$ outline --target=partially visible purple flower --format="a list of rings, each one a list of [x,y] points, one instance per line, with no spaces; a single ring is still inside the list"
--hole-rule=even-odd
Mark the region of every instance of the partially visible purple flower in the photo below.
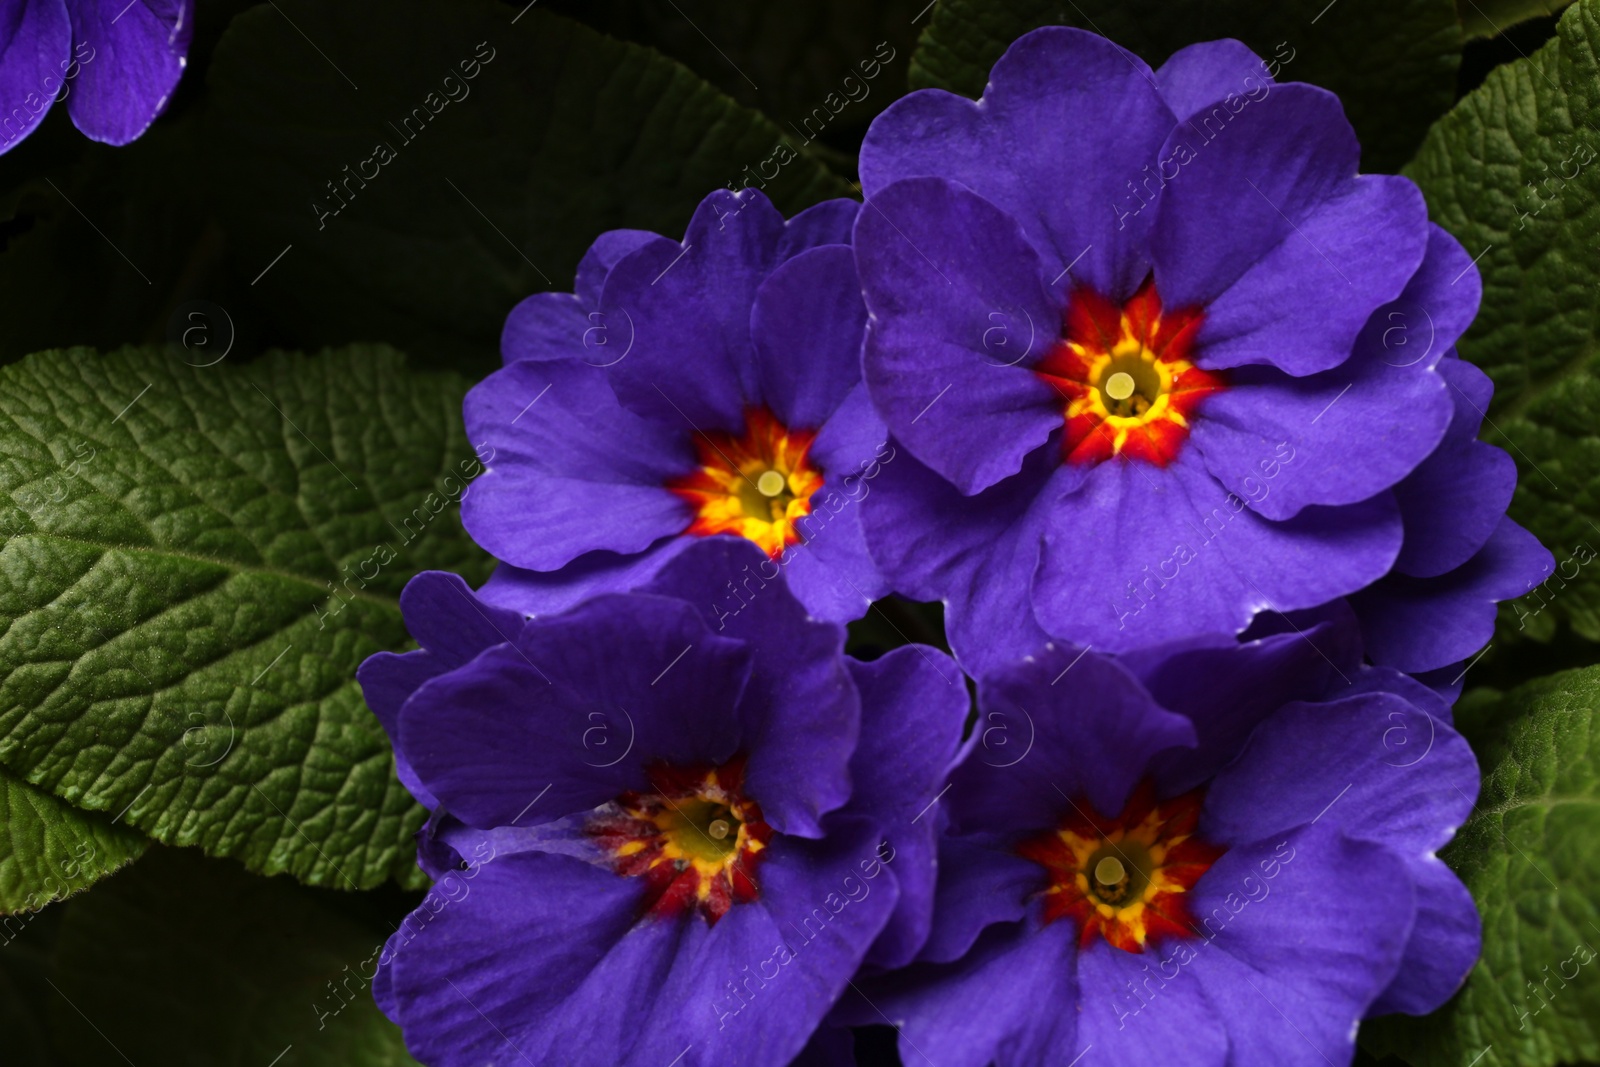
[[[193,28],[193,0],[3,0],[0,4],[0,153],[8,150],[33,131],[53,103],[64,99],[73,123],[91,139],[115,145],[127,144],[140,136],[165,108],[183,71]]]
[[[463,520],[475,539],[504,562],[484,596],[535,615],[562,610],[593,594],[636,588],[687,546],[705,537],[741,536],[758,544],[769,558],[747,573],[724,575],[722,586],[737,591],[782,575],[816,616],[841,621],[857,618],[886,588],[864,545],[859,505],[892,452],[860,381],[860,347],[866,317],[847,237],[859,205],[843,200],[822,203],[786,221],[760,192],[719,190],[702,201],[681,242],[637,231],[615,231],[597,241],[579,268],[575,293],[531,296],[514,310],[502,335],[506,366],[472,389],[464,408],[471,439],[495,450],[489,469],[463,498]]]
[[[454,575],[422,574],[408,586],[402,607],[422,649],[370,658],[359,674],[369,701],[393,740],[402,780],[435,814],[423,836],[422,863],[440,884],[388,942],[373,991],[419,1060],[443,1066],[523,1061],[612,1066],[787,1062],[796,1056],[858,968],[899,966],[920,950],[930,926],[939,793],[958,750],[968,697],[952,662],[936,650],[910,645],[869,664],[843,656],[843,627],[810,619],[781,581],[767,586],[719,633],[712,626],[718,577],[762,555],[742,541],[715,538],[682,551],[638,594],[597,596],[564,615],[527,621],[482,602]]]
[[[1361,590],[1389,573],[1404,550],[1407,479],[1440,446],[1453,422],[1452,384],[1436,366],[1476,313],[1480,285],[1469,256],[1428,218],[1420,191],[1404,177],[1358,174],[1359,146],[1335,96],[1311,85],[1274,83],[1266,65],[1235,40],[1195,44],[1156,69],[1096,34],[1052,26],[1023,36],[997,63],[980,102],[929,89],[900,99],[875,120],[861,151],[866,203],[854,236],[870,320],[863,374],[874,405],[903,452],[862,508],[869,548],[896,592],[944,602],[951,646],[969,672],[980,673],[1060,640],[1120,653],[1202,633],[1242,633],[1259,611],[1302,611]],[[1385,343],[1390,311],[1422,305],[1431,313],[1431,339],[1422,358],[1395,359]],[[1502,478],[1496,470],[1479,503],[1499,501]]]
[[[1312,1067],[1351,1062],[1359,1020],[1385,1012],[1427,1013],[1456,991],[1478,954],[1480,921],[1466,888],[1434,855],[1471,811],[1478,785],[1477,763],[1437,694],[1401,673],[1359,665],[1359,643],[1348,620],[1335,618],[1243,643],[1195,641],[1187,649],[1120,660],[1058,646],[979,681],[979,731],[943,802],[951,831],[942,845],[934,927],[917,964],[861,984],[865,999],[847,998],[838,1016],[855,1024],[888,1019],[899,1028],[902,1058],[915,1063],[919,1049],[947,1067],[1069,1064],[1089,1047],[1105,1062],[1178,1062],[1195,1067],[1266,1063]],[[1008,725],[1031,742],[1024,758],[984,742],[985,726]]]

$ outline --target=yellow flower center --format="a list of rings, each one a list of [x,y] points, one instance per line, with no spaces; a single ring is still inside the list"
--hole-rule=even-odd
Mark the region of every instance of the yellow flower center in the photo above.
[[[603,845],[617,873],[646,881],[646,911],[659,915],[672,915],[695,907],[714,924],[736,903],[757,899],[756,871],[773,831],[764,820],[758,804],[743,793],[743,758],[715,767],[655,767],[650,769],[651,791],[626,793],[597,811],[588,822],[587,833]]]
[[[1226,387],[1221,375],[1200,369],[1190,358],[1203,317],[1197,309],[1163,309],[1151,280],[1120,308],[1090,290],[1074,290],[1064,317],[1062,337],[1033,369],[1064,401],[1063,457],[1074,464],[1096,464],[1117,456],[1164,466],[1176,457],[1190,429],[1191,419],[1204,399]]]
[[[1195,936],[1184,897],[1223,851],[1195,836],[1204,796],[1199,790],[1158,802],[1149,782],[1141,784],[1119,815],[1110,818],[1097,814],[1086,800],[1075,804],[1054,829],[1021,842],[1016,852],[1046,868],[1050,880],[1044,894],[1044,916],[1047,923],[1069,917],[1079,925],[1080,944],[1087,946],[1098,934],[1114,947],[1140,953],[1151,938]]]
[[[787,429],[765,408],[747,411],[745,432],[737,436],[720,432],[696,433],[693,439],[700,465],[689,474],[669,482],[666,487],[687,501],[695,511],[684,533],[697,535],[736,534],[754,542],[775,560],[785,548],[802,540],[797,523],[811,512],[810,498],[823,484],[822,472],[808,461],[808,451],[815,437],[815,431]]]

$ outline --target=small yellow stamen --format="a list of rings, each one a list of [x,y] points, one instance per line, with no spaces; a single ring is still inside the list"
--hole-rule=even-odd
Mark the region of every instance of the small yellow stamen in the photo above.
[[[1119,371],[1111,375],[1105,386],[1105,392],[1114,400],[1124,400],[1130,397],[1135,391],[1135,381],[1132,375],[1126,372]]]
[[[815,435],[812,430],[788,430],[764,409],[754,408],[746,412],[747,430],[739,437],[720,431],[695,435],[694,448],[701,465],[684,476],[668,480],[664,485],[691,505],[695,515],[684,533],[695,535],[735,534],[751,540],[776,561],[788,547],[802,542],[800,523],[810,514],[810,498],[823,484],[822,472],[807,461],[807,451]]]
[[[710,836],[716,840],[725,840],[731,830],[731,827],[728,821],[721,819],[715,819],[709,824],[708,831]]]
[[[783,474],[775,470],[767,470],[760,475],[757,481],[757,488],[761,494],[770,498],[778,496],[786,487],[787,481]]]
[[[1114,886],[1123,880],[1126,874],[1125,867],[1119,859],[1113,856],[1106,856],[1097,863],[1094,870],[1094,874],[1096,881],[1105,886]]]

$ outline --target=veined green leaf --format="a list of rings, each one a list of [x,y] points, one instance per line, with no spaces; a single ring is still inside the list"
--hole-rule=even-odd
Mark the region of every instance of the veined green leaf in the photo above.
[[[1538,678],[1502,695],[1484,692],[1463,703],[1461,724],[1473,738],[1485,774],[1477,807],[1454,841],[1441,854],[1471,890],[1483,917],[1483,952],[1461,992],[1441,1010],[1425,1018],[1389,1017],[1363,1027],[1363,1043],[1377,1053],[1393,1053],[1417,1067],[1450,1067],[1471,1062],[1492,1047],[1491,1062],[1536,1067],[1600,1059],[1600,848],[1600,686],[1600,667]]]
[[[128,349],[103,357],[86,350],[41,353],[0,371],[0,764],[27,781],[81,808],[107,813],[159,840],[235,857],[261,873],[289,872],[308,882],[355,889],[413,871],[411,835],[423,816],[394,776],[392,752],[353,679],[356,666],[370,653],[407,644],[396,596],[409,576],[422,568],[449,568],[481,581],[488,564],[461,529],[453,506],[482,464],[464,435],[459,410],[466,383],[454,375],[413,373],[392,349],[365,346],[309,357],[278,354],[244,367],[189,365],[182,350]]]

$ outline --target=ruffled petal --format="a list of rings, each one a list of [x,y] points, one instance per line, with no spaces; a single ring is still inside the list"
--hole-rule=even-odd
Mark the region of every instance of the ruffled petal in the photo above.
[[[1291,518],[1306,506],[1356,504],[1408,477],[1439,445],[1451,422],[1453,406],[1447,381],[1426,363],[1398,367],[1360,346],[1352,357],[1333,370],[1297,379],[1267,367],[1240,368],[1231,375],[1228,387],[1207,398],[1202,417],[1196,418],[1191,437],[1211,473],[1228,489],[1250,501],[1254,511],[1274,521]]]
[[[1098,35],[1070,27],[1045,27],[1022,36],[995,64],[982,100],[975,102],[932,89],[913,93],[897,101],[874,120],[863,143],[859,170],[868,205],[861,217],[870,216],[886,186],[898,180],[923,176],[944,178],[961,183],[1015,218],[1036,250],[1058,295],[1069,266],[1072,279],[1119,300],[1131,295],[1150,269],[1146,243],[1154,213],[1137,211],[1141,202],[1130,192],[1172,128],[1175,119],[1161,97],[1156,78],[1139,57]]]
[[[1181,793],[1204,783],[1235,758],[1254,729],[1289,701],[1321,698],[1331,691],[1343,690],[1358,673],[1362,654],[1358,626],[1330,621],[1248,642],[1185,651],[1165,658],[1138,674],[1160,706],[1188,717],[1194,724],[1199,744],[1194,749],[1176,749],[1157,755],[1150,771],[1166,793]]]
[[[1052,827],[1075,804],[1086,800],[1102,813],[1119,812],[1155,753],[1174,746],[1192,747],[1196,742],[1195,726],[1185,717],[1160,708],[1144,688],[1120,663],[1094,652],[1051,645],[1038,656],[979,679],[979,728],[989,730],[1003,725],[1013,734],[1001,756],[994,748],[974,747],[953,776],[947,805],[955,832],[1019,833]]]
[[[1038,563],[1040,542],[1049,510],[1042,502],[1076,484],[1083,469],[1057,466],[1044,449],[1032,454],[1023,472],[974,497],[968,497],[902,450],[889,460],[861,510],[868,545],[895,590],[916,600],[944,600],[946,633],[953,652],[965,671],[975,676],[1043,649],[1050,639],[1033,616],[1028,595]]]
[[[1424,679],[1411,676],[1389,667],[1364,665],[1349,677],[1348,683],[1330,687],[1324,696],[1331,698],[1345,698],[1365,693],[1391,694],[1399,696],[1445,724],[1453,724],[1452,697],[1448,698]],[[1390,740],[1397,746],[1414,743],[1419,751],[1430,738],[1422,737],[1419,730],[1417,737],[1395,733]]]
[[[674,957],[682,923],[637,921],[644,884],[570,857],[531,852],[501,857],[481,868],[458,900],[442,899],[435,911],[424,905],[403,922],[380,958],[385,1011],[402,1026],[409,1050],[423,1061],[448,1067],[475,1067],[484,1063],[538,1062],[558,1034],[571,1043],[562,1049],[561,1062],[597,1067],[626,1063],[629,1050],[660,1039],[640,1028]],[[527,966],[535,952],[540,966]]]
[[[750,325],[755,345],[760,395],[770,410],[790,429],[818,429],[834,412],[861,378],[861,346],[866,327],[866,317],[852,251],[846,246],[830,245],[801,253],[775,269],[757,290]]]
[[[510,313],[502,330],[501,349],[505,364],[524,359],[543,360],[565,359],[579,360],[591,366],[605,368],[625,358],[632,346],[632,322],[626,314],[610,314],[601,304],[601,288],[615,263],[647,242],[666,240],[646,230],[615,230],[602,234],[592,245],[577,267],[574,293],[543,292],[523,299]]]
[[[384,730],[394,750],[397,777],[414,798],[427,809],[438,808],[438,801],[419,779],[398,746],[400,707],[421,685],[449,669],[439,658],[420,650],[400,654],[383,651],[368,657],[357,670],[357,678],[365,700]]]
[[[1426,207],[1420,192],[1407,178],[1365,174],[1353,180],[1347,189],[1298,220],[1284,239],[1206,306],[1206,319],[1197,340],[1201,365],[1209,369],[1269,363],[1290,374],[1302,375],[1333,368],[1347,358],[1371,313],[1397,296],[1422,257],[1425,242]]]
[[[621,402],[632,411],[689,430],[738,431],[743,425],[745,409],[760,397],[749,321],[756,292],[775,262],[777,247],[785,231],[783,218],[763,194],[749,188],[738,194],[724,189],[709,194],[696,209],[681,243],[662,239],[643,245],[614,265],[604,284],[600,307],[609,316],[627,321],[633,344],[627,356],[606,367],[607,377]]]
[[[462,577],[452,572],[424,571],[408,582],[400,597],[400,607],[410,633],[426,651],[439,658],[445,669],[453,669],[466,663],[490,646],[515,640],[522,628],[523,620],[519,613],[481,603]]]
[[[68,74],[82,75],[82,60],[74,54],[71,19],[63,0],[16,0],[0,16],[0,106],[5,117],[0,123],[0,152],[9,151],[37,127],[63,87]]]
[[[1481,921],[1471,894],[1456,874],[1435,857],[1426,857],[1410,861],[1410,873],[1416,887],[1417,913],[1398,974],[1368,1011],[1369,1017],[1396,1011],[1417,1015],[1428,1014],[1441,1006],[1460,988],[1478,958],[1482,946]]]
[[[1419,672],[1413,677],[1434,692],[1440,700],[1452,705],[1460,698],[1464,685],[1464,678],[1470,663],[1458,662],[1430,671]]]
[[[1457,240],[1437,224],[1429,222],[1425,258],[1398,299],[1382,311],[1368,327],[1393,364],[1404,366],[1434,357],[1451,349],[1472,323],[1480,304],[1482,284],[1474,261]]]
[[[1170,957],[1198,980],[1228,1033],[1232,1062],[1317,1067],[1352,1061],[1358,1021],[1396,972],[1413,921],[1415,896],[1402,859],[1382,845],[1350,839],[1331,827],[1313,826],[1261,843],[1235,845],[1215,863],[1192,891],[1191,909],[1202,937],[1176,943]]]
[[[891,970],[903,966],[915,958],[926,941],[931,921],[934,905],[941,820],[931,817],[920,823],[890,829],[885,840],[895,865],[895,875],[900,897],[894,911],[872,945],[863,961],[863,967],[871,971]]]
[[[1376,663],[1413,673],[1435,670],[1473,656],[1493,637],[1498,602],[1521,596],[1545,580],[1554,571],[1554,557],[1535,537],[1507,517],[1502,519],[1486,545],[1465,564],[1438,578],[1413,578],[1397,573],[1349,598],[1361,620],[1369,656]]]
[[[856,256],[871,323],[863,358],[864,376],[874,403],[895,438],[927,465],[971,495],[1018,471],[1026,454],[1043,444],[1062,422],[1062,401],[1029,367],[1046,352],[1061,332],[1061,309],[1045,292],[1038,257],[1015,222],[994,204],[947,180],[925,178],[899,182],[878,194],[856,226]]]
[[[886,825],[908,824],[919,818],[933,819],[936,803],[959,751],[970,702],[958,668],[943,652],[923,645],[900,646],[872,662],[847,661],[862,700],[862,736],[850,763],[855,785],[847,812],[878,819]]]
[[[1257,515],[1241,498],[1225,492],[1195,455],[1187,452],[1161,471],[1140,463],[1109,462],[1092,469],[1081,490],[1056,503],[1045,533],[1042,560],[1033,590],[1034,612],[1047,631],[1068,640],[1116,652],[1208,632],[1238,633],[1258,610],[1289,611],[1311,607],[1364,586],[1386,573],[1400,546],[1399,512],[1388,494],[1345,508],[1309,507],[1287,522],[1271,522]],[[1288,477],[1293,468],[1287,464],[1278,477]]]
[[[778,247],[776,259],[780,264],[804,251],[824,245],[850,245],[853,228],[862,205],[851,199],[839,198],[823,201],[803,210],[788,221]]]
[[[1147,1063],[1179,1062],[1188,1067],[1220,1067],[1228,1062],[1229,1040],[1224,1026],[1198,978],[1167,959],[1157,959],[1159,952],[1128,953],[1099,940],[1078,955],[1079,983],[1083,993],[1078,1035],[1081,1044],[1107,1056],[1108,1062]]]
[[[859,500],[838,493],[825,481],[823,489],[813,496],[811,516],[798,523],[804,543],[788,547],[779,559],[791,589],[815,617],[836,622],[850,622],[865,615],[872,603],[888,592],[889,586],[869,554],[862,525]],[[857,479],[848,483],[862,493],[871,489]]]
[[[1405,540],[1395,568],[1400,572],[1419,578],[1436,577],[1465,564],[1489,540],[1510,504],[1517,480],[1516,462],[1503,450],[1476,439],[1493,388],[1484,372],[1459,358],[1447,358],[1439,362],[1437,372],[1450,385],[1454,411],[1448,432],[1438,448],[1412,472],[1396,494],[1405,527]]]
[[[532,295],[519,302],[508,315],[501,334],[501,349],[504,363],[509,365],[521,360],[544,360],[581,359],[594,365],[603,365],[612,353],[609,348],[609,332],[601,318],[591,319],[589,309],[575,294],[546,292]],[[625,344],[617,347],[615,352],[620,353]]]
[[[1062,921],[1036,931],[1018,923],[990,928],[969,953],[953,964],[917,965],[865,986],[865,1000],[847,1004],[852,1023],[893,1024],[900,1032],[899,1049],[903,1063],[933,1062],[948,1067],[1065,1067],[1084,1050],[1077,1036],[1079,997],[1073,925]]]
[[[835,519],[829,519],[825,534],[814,541],[788,548],[778,562],[785,568],[786,578],[795,594],[817,618],[842,623],[853,621],[866,614],[872,603],[888,591],[887,585],[871,561],[861,529],[858,511],[847,508]]]
[[[437,808],[437,799],[423,786],[396,743],[399,735],[399,715],[402,705],[424,682],[465,664],[488,647],[513,640],[521,631],[523,621],[518,614],[480,601],[459,574],[426,570],[410,580],[401,594],[400,605],[409,630],[422,648],[402,655],[383,651],[367,658],[356,671],[366,701],[396,748],[396,771],[402,783],[424,807]]]
[[[667,1057],[692,1049],[683,1059],[699,1065],[789,1063],[846,989],[865,952],[894,910],[898,894],[894,863],[880,861],[875,827],[860,823],[835,828],[825,841],[815,842],[777,837],[759,871],[760,898],[751,904],[734,906],[714,927],[692,922],[686,930],[673,969],[645,1027],[659,1033],[674,1034],[677,1047]],[[627,1063],[656,1067],[645,1063],[637,1055]]]
[[[970,701],[958,667],[943,653],[923,645],[898,647],[871,663],[848,661],[849,670],[862,697],[862,736],[849,765],[854,786],[846,812],[875,820],[885,831],[900,860],[895,866],[902,894],[894,915],[869,954],[869,962],[885,968],[902,966],[915,956],[927,937],[933,910],[939,829],[943,822],[938,802],[959,749]]]
[[[752,796],[759,799],[766,821],[782,833],[811,837],[822,836],[821,816],[845,805],[851,794],[849,764],[860,734],[861,698],[846,668],[843,627],[811,618],[780,577],[777,566],[747,539],[706,538],[668,562],[644,590],[690,604],[712,634],[740,642],[752,658],[749,680],[738,703],[746,754],[745,783]]]
[[[1163,98],[1180,124],[1186,122],[1206,105],[1227,104],[1229,97],[1244,97],[1254,103],[1271,93],[1274,83],[1265,63],[1243,43],[1231,38],[1193,44],[1173,53],[1154,74]]]
[[[633,591],[648,583],[660,569],[678,553],[697,543],[698,538],[669,536],[653,544],[643,552],[625,555],[599,550],[583,554],[556,571],[533,571],[501,563],[478,592],[482,600],[532,617],[559,613],[599,594]]]
[[[1043,867],[1006,849],[1000,835],[976,835],[960,837],[946,836],[940,846],[933,920],[919,959],[937,964],[957,960],[966,954],[983,931],[993,925],[1020,921],[1026,914],[1028,901],[1049,883]]]
[[[115,145],[127,144],[140,136],[166,107],[184,69],[194,21],[193,0],[74,0],[68,5],[81,71],[67,104],[73,123],[91,139]],[[91,51],[82,55],[85,44]]]
[[[529,621],[514,643],[494,647],[465,666],[426,683],[401,709],[399,745],[425,787],[462,821],[474,827],[535,826],[569,814],[588,811],[626,792],[649,789],[645,768],[659,761],[676,766],[724,763],[752,739],[737,711],[751,671],[751,654],[743,643],[710,633],[693,605],[654,596],[610,596],[596,599],[556,619]]]
[[[694,469],[688,429],[635,416],[619,405],[601,370],[568,362],[520,361],[495,372],[470,391],[463,407],[468,433],[479,449],[492,448],[487,467],[462,498],[462,521],[475,540],[494,555],[518,567],[554,571],[588,552],[602,549],[627,554],[643,550],[658,538],[685,530],[691,519],[691,507],[663,484]]]
[[[1453,729],[1400,697],[1374,692],[1324,704],[1296,703],[1284,708],[1257,729],[1235,762],[1219,773],[1209,788],[1201,832],[1217,843],[1274,839],[1302,825],[1316,824],[1339,828],[1348,835],[1385,843],[1403,857],[1420,858],[1443,846],[1471,812],[1477,790],[1478,766],[1469,746]],[[1316,751],[1315,760],[1306,760],[1307,751]]]
[[[1426,207],[1416,186],[1404,178],[1356,175],[1360,148],[1335,96],[1306,84],[1279,85],[1266,99],[1245,102],[1220,130],[1209,123],[1179,125],[1162,151],[1164,178],[1169,161],[1178,169],[1162,192],[1152,244],[1156,285],[1166,305],[1204,307],[1206,318],[1197,339],[1200,363],[1208,369],[1266,363],[1297,376],[1330,369],[1345,360],[1372,311],[1399,295],[1422,261],[1428,238]]]
[[[595,240],[580,262],[576,271],[574,293],[586,308],[599,308],[605,281],[617,263],[631,253],[649,243],[664,239],[649,230],[619,229],[605,232]]]

